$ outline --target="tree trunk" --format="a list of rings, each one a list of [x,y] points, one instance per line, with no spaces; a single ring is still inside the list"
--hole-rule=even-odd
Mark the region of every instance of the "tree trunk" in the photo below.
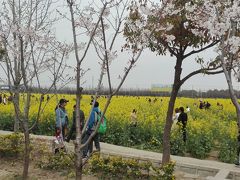
[[[76,101],[77,99],[76,108],[76,134],[75,151],[75,164],[76,176],[76,180],[81,180],[82,178],[82,148],[81,150],[82,133],[80,127],[80,100],[81,96],[80,81],[80,68],[78,65],[77,70],[77,78],[78,76],[77,85],[78,86],[77,88]]]
[[[81,144],[82,134],[80,128],[80,103],[81,93],[80,80],[81,62],[79,58],[78,51],[77,47],[78,47],[77,43],[77,39],[76,34],[74,14],[73,7],[73,2],[70,2],[69,0],[68,4],[70,9],[72,28],[74,44],[74,48],[75,56],[77,63],[76,75],[76,79],[77,85],[76,83],[77,88],[76,93],[76,132],[75,151],[75,170],[76,180],[81,180],[82,178],[82,153]]]
[[[20,104],[19,103],[20,98],[19,93],[19,91],[18,91],[14,93],[13,101],[15,101],[14,106],[17,106],[15,109],[15,112],[18,108],[17,107],[19,107]],[[20,127],[20,123],[19,118],[17,115],[15,115],[14,120],[14,132],[18,132]],[[17,112],[14,113],[17,114]]]
[[[231,78],[231,70],[227,70],[226,63],[224,61],[224,55],[222,55],[221,58],[222,65],[224,72],[227,82],[229,90],[230,96],[232,102],[235,107],[237,116],[238,128],[240,131],[240,105],[239,105],[237,96],[234,91]]]
[[[28,177],[29,160],[31,158],[29,158],[30,156],[30,138],[28,128],[28,122],[24,122],[23,127],[24,125],[24,136],[25,140],[24,143],[25,141],[24,146],[25,146],[24,149],[24,160],[23,175],[23,179],[27,179]]]
[[[82,178],[82,172],[83,174],[82,169],[82,149],[80,149],[81,145],[81,137],[77,137],[79,138],[76,138],[75,149],[75,164],[76,176],[76,180],[81,180]]]
[[[222,66],[226,79],[229,89],[230,96],[231,100],[235,107],[237,116],[238,128],[238,132],[240,129],[240,105],[238,101],[238,98],[233,88],[231,76],[231,68],[227,67],[224,59],[226,54],[224,46],[224,37],[222,37],[221,42],[221,54],[220,58],[221,60]],[[233,21],[232,22],[232,28],[230,32],[229,30],[230,36],[228,37],[235,36],[237,28],[237,23]],[[236,55],[230,54],[230,58],[228,58],[232,61],[234,60],[234,56]],[[232,65],[232,62],[231,63]]]
[[[181,84],[180,78],[182,70],[181,66],[182,64],[183,58],[177,58],[177,60],[175,68],[175,72],[173,88],[171,94],[168,106],[167,116],[166,117],[166,121],[164,129],[163,140],[163,152],[162,161],[162,165],[169,163],[170,159],[170,138],[172,123],[172,117],[175,103],[178,92],[180,88]]]
[[[166,121],[164,129],[163,140],[163,149],[162,164],[165,164],[169,162],[170,160],[170,138],[172,123],[172,118],[174,107],[174,106],[178,92],[178,90],[177,89],[173,89],[171,93],[170,101],[169,101],[167,114]]]

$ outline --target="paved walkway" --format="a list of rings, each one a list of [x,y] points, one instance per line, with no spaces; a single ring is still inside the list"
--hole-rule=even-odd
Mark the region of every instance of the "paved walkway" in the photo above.
[[[235,166],[234,164],[230,164],[209,160],[201,160],[193,158],[187,157],[173,156],[172,154],[171,159],[176,162],[176,170],[182,171],[186,173],[191,178],[183,177],[183,179],[213,179],[217,180],[228,179],[240,180],[240,168]],[[125,147],[105,143],[101,143],[101,153],[107,155],[115,155],[122,156],[128,158],[135,158],[139,159],[143,161],[145,160],[149,160],[157,166],[161,164],[162,154],[148,151],[141,150]],[[42,136],[30,135],[34,138],[35,137],[48,140],[52,140],[54,138],[50,136]],[[73,143],[66,143],[69,150],[73,150]],[[0,134],[8,134],[13,132],[3,131],[0,130]]]

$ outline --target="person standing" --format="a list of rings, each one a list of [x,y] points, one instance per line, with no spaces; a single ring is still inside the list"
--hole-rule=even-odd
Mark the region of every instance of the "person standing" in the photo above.
[[[200,100],[199,109],[203,109],[204,107],[204,102],[203,104],[202,100]]]
[[[50,100],[50,96],[48,94],[47,96],[47,101],[49,101]]]
[[[2,94],[0,94],[0,105],[2,103],[3,99],[2,98]]]
[[[75,140],[76,138],[76,105],[74,105],[73,108],[73,120],[71,128],[68,136],[67,137],[66,141],[68,142],[71,140],[69,139]],[[83,111],[81,109],[80,112],[80,130],[81,132],[84,126],[85,116]]]
[[[173,124],[177,119],[178,121],[179,114],[180,116],[179,108],[175,108],[175,115],[174,113],[172,120],[173,120]]]
[[[3,104],[6,105],[7,103],[7,97],[5,93],[3,96]]]
[[[174,129],[177,123],[178,119],[178,118],[180,114],[179,108],[175,108],[174,113],[172,117],[172,124],[173,122],[171,130],[172,129]]]
[[[182,133],[183,141],[186,142],[186,132],[187,134],[186,129],[188,119],[188,117],[187,113],[184,112],[184,108],[182,107],[179,108],[180,113],[178,119],[178,123],[181,123],[182,125]]]
[[[67,112],[65,108],[65,107],[69,101],[65,99],[60,99],[59,103],[55,110],[56,116],[56,132],[60,131],[61,135],[64,141],[65,135],[65,129],[67,128],[68,124],[68,117]]]
[[[133,109],[130,115],[131,119],[131,123],[135,128],[137,125],[137,110],[135,109]]]
[[[83,138],[83,143],[85,143],[89,138],[96,128],[98,120],[98,119],[97,115],[101,113],[99,109],[99,104],[96,100],[94,106],[94,107],[90,115],[89,121],[87,125],[85,134]],[[100,151],[100,137],[98,132],[96,132],[92,139],[89,143],[89,144],[84,147],[83,152],[83,158],[86,158],[89,151],[89,154],[91,154],[93,150],[93,140],[95,144],[95,146],[97,151]]]

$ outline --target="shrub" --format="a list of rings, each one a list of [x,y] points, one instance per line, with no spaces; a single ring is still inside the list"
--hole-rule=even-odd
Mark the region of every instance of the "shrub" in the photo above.
[[[229,139],[227,138],[225,139],[223,139],[220,143],[220,147],[219,145],[220,149],[219,152],[218,157],[222,162],[231,163],[233,163],[237,158],[237,140],[229,138]]]
[[[187,128],[187,150],[193,157],[203,159],[207,157],[210,152],[212,148],[214,143],[213,140],[213,135],[210,129],[209,124],[207,120],[201,120],[197,121],[192,121],[189,128]]]
[[[170,146],[170,150],[172,155],[184,155],[185,149],[185,145],[183,141],[181,128],[176,125],[173,128],[171,135]]]
[[[13,131],[14,129],[14,119],[12,115],[10,114],[1,113],[0,120],[0,129],[8,131]]]
[[[51,170],[65,170],[69,171],[74,168],[74,155],[72,154],[68,154],[62,151],[60,151],[60,152],[54,155],[52,154],[44,154],[44,155],[37,163],[37,165],[41,168]]]
[[[23,136],[22,134],[14,133],[13,134],[7,135],[1,135],[0,138],[0,156],[3,157],[19,157],[23,151]]]
[[[189,139],[187,141],[187,149],[190,154],[194,157],[201,159],[203,159],[207,157],[209,152],[211,151],[212,145],[213,144],[212,139],[207,133],[206,135],[203,131],[203,133],[190,134],[189,137]]]
[[[89,162],[89,172],[95,174],[99,177],[105,179],[157,179],[166,180],[175,179],[174,174],[173,176],[174,167],[174,163],[170,163],[166,166],[160,167],[158,168],[153,166],[152,163],[148,162],[141,162],[141,164],[138,160],[134,159],[124,159],[120,157],[117,156],[103,157],[99,155],[93,155]]]

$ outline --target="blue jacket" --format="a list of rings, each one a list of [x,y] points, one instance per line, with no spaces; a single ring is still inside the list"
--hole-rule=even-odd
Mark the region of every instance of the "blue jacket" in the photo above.
[[[63,128],[64,125],[67,125],[67,114],[66,110],[59,107],[60,108],[57,108],[55,112],[56,112],[56,127],[59,128],[60,128],[60,126],[61,124]]]
[[[91,112],[89,121],[87,125],[87,131],[90,132],[92,131],[94,126],[95,126],[96,122],[95,121],[95,112],[99,113],[100,111],[98,107],[94,107],[92,112]]]

